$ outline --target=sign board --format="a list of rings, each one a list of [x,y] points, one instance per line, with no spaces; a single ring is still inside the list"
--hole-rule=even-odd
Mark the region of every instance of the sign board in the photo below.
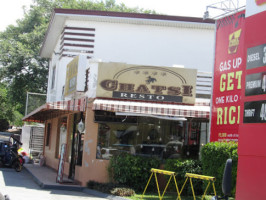
[[[238,141],[239,134],[238,129],[240,121],[241,105],[240,103],[243,78],[243,69],[245,69],[244,36],[245,10],[218,20],[216,23],[216,36],[215,59],[213,82],[212,108],[211,119],[211,134],[210,141]]]
[[[266,44],[264,44],[250,48],[247,49],[247,69],[257,68],[258,67],[265,66],[266,64]]]
[[[175,102],[176,103],[193,104],[195,103],[197,70],[193,69],[188,69],[173,67],[165,67],[145,66],[131,65],[120,63],[99,63],[98,74],[97,97],[101,97],[121,99],[137,100],[144,101]]]
[[[266,94],[266,72],[261,72],[263,73],[255,73],[247,75],[246,76],[245,83],[246,81],[245,88],[245,96],[249,96],[256,95]]]
[[[245,102],[244,107],[244,114],[243,123],[266,123],[266,100],[264,101],[259,101]]]
[[[85,87],[85,79],[86,71],[85,73],[87,63],[87,59],[86,56],[82,55],[80,55],[76,57],[65,67],[67,67],[66,72],[66,77],[65,84],[64,95],[65,97],[70,95],[78,91],[84,91]]]

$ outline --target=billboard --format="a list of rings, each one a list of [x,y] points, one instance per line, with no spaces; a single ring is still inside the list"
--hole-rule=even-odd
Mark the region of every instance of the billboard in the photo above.
[[[238,141],[239,132],[238,131],[240,120],[241,106],[240,101],[243,82],[242,78],[243,76],[243,70],[245,66],[244,35],[245,11],[241,11],[239,12],[216,21],[216,35],[215,58],[213,82],[212,108],[211,121],[211,132],[210,141]]]
[[[197,69],[188,69],[173,67],[163,67],[132,65],[120,63],[99,63],[98,72],[98,82],[96,94],[97,97],[102,97],[119,99],[123,99],[145,101],[172,102],[176,103],[195,104]]]

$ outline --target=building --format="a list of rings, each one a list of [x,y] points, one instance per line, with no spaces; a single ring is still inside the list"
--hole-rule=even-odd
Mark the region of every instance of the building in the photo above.
[[[113,155],[123,152],[145,156],[156,156],[162,159],[185,157],[198,157],[201,144],[205,144],[208,140],[211,86],[211,71],[213,64],[214,32],[215,28],[214,21],[195,18],[144,14],[62,9],[55,9],[41,51],[41,56],[50,59],[49,75],[47,97],[47,103],[24,117],[24,121],[32,121],[45,123],[45,129],[44,154],[46,158],[46,165],[58,170],[60,154],[65,156],[64,172],[70,178],[84,185],[90,180],[102,182],[108,181],[107,167],[109,158]]]

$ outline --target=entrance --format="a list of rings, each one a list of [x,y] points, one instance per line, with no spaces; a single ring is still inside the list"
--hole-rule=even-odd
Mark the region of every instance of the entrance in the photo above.
[[[85,133],[80,133],[78,130],[78,124],[82,119],[83,121],[83,113],[76,113],[75,115],[74,113],[73,125],[73,129],[71,137],[71,142],[72,140],[71,147],[71,155],[70,162],[69,175],[69,179],[70,179],[74,180],[75,176],[75,169],[76,165],[82,166],[83,145],[83,140],[84,142],[83,134]]]

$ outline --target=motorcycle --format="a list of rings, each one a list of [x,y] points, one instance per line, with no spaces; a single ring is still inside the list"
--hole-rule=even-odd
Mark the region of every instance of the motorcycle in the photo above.
[[[0,144],[0,166],[12,167],[13,168],[18,172],[20,172],[24,163],[24,160],[22,156],[18,154],[18,146],[23,144],[18,140],[12,136],[11,135],[9,141],[1,141]]]

